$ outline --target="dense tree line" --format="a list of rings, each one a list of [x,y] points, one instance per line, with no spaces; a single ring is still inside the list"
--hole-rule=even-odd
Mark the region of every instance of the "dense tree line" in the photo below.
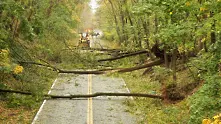
[[[60,46],[65,46],[69,40],[73,39],[77,34],[76,30],[77,26],[80,22],[80,15],[86,1],[56,0],[48,0],[44,1],[38,0],[4,0],[0,2],[0,38],[1,45],[0,43],[0,50],[7,50],[12,58],[16,60],[31,60],[40,58],[45,59],[52,59],[56,60],[56,54],[59,54],[59,50]],[[0,59],[2,65],[7,64],[2,62],[4,60]],[[5,57],[6,60],[9,57]],[[3,57],[4,55],[0,56]]]
[[[56,73],[51,72],[46,69],[40,68],[39,67],[21,63],[21,61],[27,61],[45,63],[50,62],[57,63],[61,63],[61,50],[68,47],[69,43],[74,42],[74,38],[78,37],[77,26],[81,22],[80,17],[81,13],[88,1],[86,0],[17,0],[1,0],[0,3],[0,89],[14,89],[24,91],[29,91],[35,94],[35,97],[21,97],[15,94],[10,95],[8,94],[1,94],[0,98],[2,101],[2,98],[7,101],[8,106],[18,106],[22,105],[27,106],[33,108],[41,101],[37,95],[44,93],[48,89],[50,85],[51,80],[53,80],[56,75]]]
[[[97,13],[101,20],[107,20],[101,22],[100,26],[104,29],[105,38],[117,42],[128,49],[145,49],[152,52],[157,57],[164,60],[165,66],[173,70],[173,80],[176,84],[176,69],[177,61],[181,62],[198,69],[198,75],[196,74],[199,79],[205,80],[205,83],[199,91],[194,97],[191,102],[192,105],[190,111],[191,116],[190,123],[197,123],[204,115],[209,115],[217,110],[221,105],[219,102],[209,102],[208,97],[216,99],[221,95],[216,94],[220,91],[220,83],[218,82],[220,73],[221,51],[221,0],[144,0],[102,0],[100,9]],[[189,57],[197,57],[190,63],[188,63]],[[210,111],[214,111],[209,114],[205,114]],[[206,106],[212,106],[211,108],[207,108]]]

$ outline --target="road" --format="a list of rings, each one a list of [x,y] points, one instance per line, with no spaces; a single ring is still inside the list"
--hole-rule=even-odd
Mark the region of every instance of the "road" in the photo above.
[[[136,124],[136,120],[134,116],[127,112],[127,106],[123,104],[126,98],[124,97],[95,97],[97,98],[77,99],[55,99],[45,100],[42,105],[35,117],[32,124]],[[54,95],[59,95],[82,94],[89,94],[97,92],[129,92],[125,85],[124,79],[118,78],[107,77],[100,75],[84,75],[64,74],[60,74],[54,83],[50,91],[49,90],[49,94]]]

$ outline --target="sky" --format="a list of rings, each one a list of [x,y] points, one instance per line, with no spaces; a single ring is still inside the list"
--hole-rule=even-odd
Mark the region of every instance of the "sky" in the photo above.
[[[95,13],[97,8],[100,6],[97,4],[97,0],[91,0],[89,4],[91,7],[93,13]]]

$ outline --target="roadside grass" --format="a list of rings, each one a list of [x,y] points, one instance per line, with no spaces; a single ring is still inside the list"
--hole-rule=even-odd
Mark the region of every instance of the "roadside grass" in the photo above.
[[[4,75],[5,77],[3,80],[2,78],[0,84],[4,84],[4,89],[10,89],[31,92],[35,95],[31,96],[30,96],[15,94],[5,93],[1,93],[0,98],[0,123],[15,124],[23,123],[26,124],[32,123],[31,122],[33,118],[40,106],[42,102],[43,98],[43,94],[47,94],[48,91],[57,75],[57,73],[50,70],[43,68],[45,67],[41,67],[30,65],[23,65],[24,69],[22,73],[17,75],[11,74]]]
[[[126,100],[124,103],[129,107],[128,111],[138,116],[139,118],[139,123],[142,124],[183,124],[188,123],[189,116],[188,111],[189,113],[189,107],[187,98],[179,102],[173,103],[168,102],[157,99],[147,98],[134,98],[134,100]],[[120,77],[122,77],[125,81],[131,93],[145,93],[161,95],[162,91],[162,82],[170,82],[170,81],[172,77],[171,76],[167,76],[163,78],[159,81],[157,77],[153,78],[155,73],[141,76],[144,70],[143,68],[142,70],[140,70],[128,73],[119,74],[115,74],[115,76]],[[192,80],[191,78],[187,81],[188,74],[186,74],[188,70],[177,72],[179,85],[187,83]]]
[[[34,116],[38,109],[36,108],[32,108],[32,109],[21,106],[14,108],[8,108],[7,102],[3,101],[0,101],[0,123],[5,124],[30,124]]]

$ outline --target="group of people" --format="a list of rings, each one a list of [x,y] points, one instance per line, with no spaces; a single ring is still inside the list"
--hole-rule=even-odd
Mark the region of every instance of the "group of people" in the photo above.
[[[96,37],[101,34],[99,33],[94,32],[94,33],[85,32],[83,33],[79,33],[80,38],[79,41],[78,45],[81,46],[83,45],[85,47],[90,47],[90,39],[92,36],[92,39],[95,35]]]

